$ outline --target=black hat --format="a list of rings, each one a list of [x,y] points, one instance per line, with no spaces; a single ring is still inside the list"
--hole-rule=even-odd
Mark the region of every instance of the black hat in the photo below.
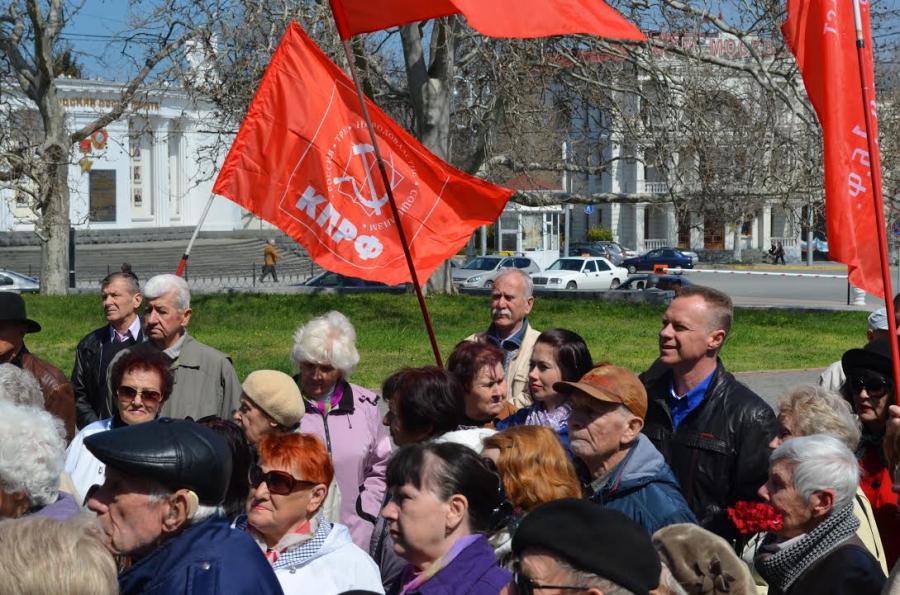
[[[226,441],[214,431],[189,420],[175,420],[168,417],[152,421],[93,434],[83,441],[87,449],[102,462],[126,474],[154,480],[174,490],[185,488],[194,491],[202,504],[217,505],[223,501],[229,484],[232,467],[232,456]]]
[[[42,328],[35,320],[28,319],[24,299],[17,293],[4,291],[0,291],[0,322],[21,322],[25,323],[27,333],[39,332]]]
[[[659,558],[648,534],[642,527],[622,513],[587,500],[568,498],[548,502],[537,507],[523,519],[513,537],[512,550],[518,558],[527,548],[539,548],[557,555],[575,568],[609,580],[638,595],[645,595],[658,586],[661,569]]]
[[[892,359],[890,339],[884,338],[871,341],[862,348],[849,350],[843,354],[841,361],[845,376],[853,370],[861,369],[874,371],[884,375],[887,379],[892,379]]]

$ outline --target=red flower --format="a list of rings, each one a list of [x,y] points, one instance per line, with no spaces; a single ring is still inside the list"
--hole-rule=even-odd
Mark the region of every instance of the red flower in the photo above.
[[[763,532],[771,532],[780,530],[783,525],[782,516],[768,503],[748,501],[737,501],[733,507],[727,507],[727,513],[740,534],[745,535]]]

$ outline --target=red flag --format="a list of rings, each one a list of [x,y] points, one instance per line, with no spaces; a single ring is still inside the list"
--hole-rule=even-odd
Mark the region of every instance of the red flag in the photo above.
[[[291,23],[275,52],[212,190],[273,224],[303,245],[315,262],[327,270],[393,285],[411,280],[383,184],[353,83],[295,23]],[[464,245],[475,228],[495,221],[513,192],[471,176],[441,161],[373,104],[367,102],[419,279],[426,280],[435,268]]]
[[[405,24],[460,13],[465,16],[470,26],[485,35],[493,37],[529,38],[584,33],[610,38],[643,41],[645,37],[638,28],[601,0],[330,0],[340,35],[344,40],[357,34],[370,32]]]
[[[850,282],[873,295],[884,297],[878,241],[876,231],[877,219],[873,204],[871,167],[880,167],[879,154],[870,155],[867,142],[865,115],[861,91],[863,84],[867,84],[874,98],[869,2],[860,1],[865,47],[863,62],[865,81],[860,80],[852,2],[841,0],[788,0],[788,17],[782,27],[782,31],[799,65],[807,92],[823,129],[827,234],[830,257],[848,265]],[[869,108],[875,123],[874,100]],[[871,130],[877,140],[877,125]]]

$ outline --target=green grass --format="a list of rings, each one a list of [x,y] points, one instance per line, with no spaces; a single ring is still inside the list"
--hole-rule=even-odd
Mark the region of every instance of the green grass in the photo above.
[[[353,380],[369,388],[379,386],[382,379],[399,367],[434,363],[414,295],[369,294],[338,296],[267,295],[228,294],[194,296],[192,305],[195,312],[189,329],[196,338],[232,356],[241,379],[254,369],[269,368],[291,371],[292,334],[298,325],[329,310],[338,308],[356,325],[361,361]],[[734,329],[721,355],[731,371],[822,367],[838,359],[845,350],[865,343],[866,313],[743,309],[736,311]],[[538,299],[530,320],[538,330],[554,326],[575,330],[585,338],[596,361],[610,361],[640,372],[655,358],[662,306],[615,303],[585,300]],[[29,349],[68,372],[72,369],[75,347],[80,338],[103,323],[98,296],[79,295],[63,297],[26,296],[29,315],[43,325],[43,332],[26,337]],[[456,343],[470,333],[484,329],[488,321],[488,298],[473,296],[434,296],[427,300],[444,359]]]

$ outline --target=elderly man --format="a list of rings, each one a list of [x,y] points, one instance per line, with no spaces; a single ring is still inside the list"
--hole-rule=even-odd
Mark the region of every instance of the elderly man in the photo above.
[[[853,501],[859,480],[859,468],[855,456],[842,442],[831,436],[818,434],[793,439],[782,444],[771,455],[768,481],[758,492],[782,517],[782,528],[766,536],[755,557],[755,567],[768,584],[770,595],[816,594],[821,595],[878,595],[886,580],[879,564],[855,534],[860,523],[853,513]]]
[[[71,380],[75,395],[76,422],[79,429],[96,421],[111,417],[115,408],[111,410],[107,390],[107,369],[114,355],[123,348],[144,341],[138,311],[142,301],[138,279],[127,265],[123,265],[122,271],[108,274],[100,283],[103,309],[107,324],[93,331],[81,339],[76,349],[75,360]]]
[[[512,542],[512,550],[514,557],[514,581],[503,593],[529,595],[535,592],[595,595],[606,593],[631,593],[635,595],[647,595],[658,587],[661,570],[661,565],[650,538],[643,529],[620,512],[608,509],[584,500],[572,499],[559,499],[541,505],[525,516],[514,535]]]
[[[249,443],[255,446],[263,436],[270,433],[289,433],[297,430],[304,413],[304,403],[297,383],[288,375],[282,372],[273,370],[258,370],[249,374],[242,385],[239,408],[234,412],[233,419],[242,429]]]
[[[232,468],[231,453],[224,439],[212,430],[190,421],[164,419],[93,434],[84,441],[88,450],[107,466],[105,483],[88,499],[88,508],[97,514],[107,547],[114,555],[130,557],[134,563],[118,577],[122,595],[134,593],[247,593],[282,593],[277,580],[261,550],[245,532],[231,529],[220,508],[228,486]]]
[[[161,415],[178,418],[191,417],[196,420],[213,414],[228,420],[240,404],[241,386],[230,359],[222,353],[196,340],[188,334],[187,327],[191,319],[190,292],[183,278],[168,273],[152,277],[145,285],[144,294],[146,301],[144,316],[144,331],[148,339],[171,358],[175,384],[172,394],[162,408]]]
[[[671,470],[659,452],[647,438],[640,433],[647,408],[647,395],[639,379],[627,369],[607,364],[600,364],[592,369],[577,382],[556,382],[553,388],[561,393],[570,393],[571,414],[569,420],[570,446],[573,454],[585,464],[590,476],[591,500],[622,512],[645,529],[649,535],[662,527],[677,523],[696,523],[695,518],[684,499]]]
[[[507,384],[507,399],[517,407],[525,407],[533,402],[528,390],[528,378],[531,354],[536,340],[540,333],[529,325],[527,318],[533,306],[534,301],[532,280],[524,271],[517,269],[510,269],[502,272],[494,279],[491,296],[491,309],[492,323],[486,332],[478,333],[466,338],[471,341],[488,341],[500,347],[504,353],[504,368]]]
[[[643,431],[662,453],[674,472],[688,503],[703,527],[728,539],[737,538],[736,529],[728,518],[726,509],[737,501],[755,499],[758,488],[765,482],[769,443],[776,434],[777,424],[773,410],[762,399],[727,372],[718,355],[730,330],[733,316],[731,298],[717,290],[700,286],[692,286],[683,289],[666,310],[659,336],[659,359],[642,377],[648,393],[649,402]]]
[[[9,292],[0,292],[0,363],[10,363],[31,373],[37,380],[44,397],[44,408],[62,420],[65,426],[67,443],[74,437],[76,426],[73,388],[63,373],[57,368],[30,353],[24,343],[25,334],[39,332],[42,328],[37,322],[28,318],[24,301],[20,294]]]

